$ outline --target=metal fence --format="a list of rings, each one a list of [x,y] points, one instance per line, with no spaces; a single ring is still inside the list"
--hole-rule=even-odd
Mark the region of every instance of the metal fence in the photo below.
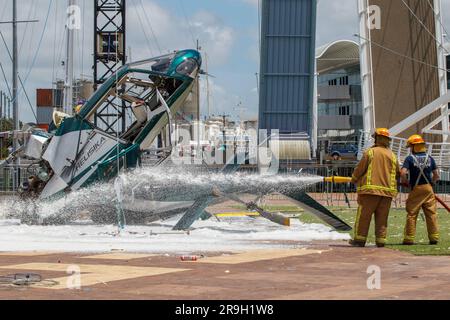
[[[15,168],[11,166],[7,166],[0,169],[0,194],[9,194],[17,192],[18,188],[23,182],[27,181],[32,174],[28,171],[29,166],[19,166]],[[14,177],[15,173],[17,178],[17,185],[14,185]]]
[[[427,143],[428,153],[435,159],[437,166],[448,174],[444,177],[450,180],[448,173],[450,169],[450,143]],[[402,164],[405,159],[410,153],[409,149],[407,147],[407,139],[395,137],[393,137],[391,143],[391,148]],[[374,141],[370,133],[364,132],[360,132],[360,135],[358,149],[358,159],[361,159],[363,152],[367,149],[373,145]]]
[[[317,183],[306,188],[306,192],[322,204],[329,207],[346,207],[357,208],[357,200],[356,187],[351,184]],[[326,177],[335,176],[340,176],[351,177],[354,169],[354,165],[337,163],[322,165],[318,165],[308,164],[292,166],[286,166],[279,170],[281,175],[289,175],[306,174]],[[0,195],[13,194],[18,190],[14,188],[13,183],[14,167],[5,167],[0,170]],[[445,179],[436,184],[435,188],[435,192],[440,195],[443,200],[450,203],[450,179]],[[399,196],[393,201],[393,207],[400,208],[404,208],[409,189],[400,186],[399,191]],[[25,166],[21,166],[16,169],[17,176],[20,184],[27,180],[32,173]],[[199,166],[197,172],[214,172],[214,168],[208,168],[204,166]],[[243,169],[253,174],[257,172],[256,166],[249,166]],[[449,171],[443,171],[443,176],[450,175]]]

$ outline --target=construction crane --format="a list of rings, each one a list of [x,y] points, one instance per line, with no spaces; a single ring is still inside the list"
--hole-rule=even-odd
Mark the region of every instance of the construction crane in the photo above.
[[[121,67],[126,64],[126,56],[125,52],[126,44],[126,0],[95,0],[94,17],[94,91],[100,85],[104,83],[111,75]],[[117,134],[123,133],[126,128],[126,108],[122,105],[117,105],[115,100],[111,100],[100,109],[95,115],[95,125],[103,129],[108,133]]]

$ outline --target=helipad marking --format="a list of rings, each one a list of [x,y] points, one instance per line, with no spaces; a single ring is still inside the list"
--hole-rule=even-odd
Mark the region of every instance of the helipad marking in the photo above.
[[[185,271],[189,271],[189,269],[169,268],[147,267],[122,266],[102,265],[82,265],[76,265],[81,272],[80,277],[82,287],[100,284],[106,284],[110,282],[160,275]],[[35,263],[27,263],[29,264],[24,264],[5,266],[1,266],[0,269],[14,270],[15,272],[26,271],[32,271],[37,272],[41,271],[54,272],[62,272],[66,273],[73,265],[69,264]],[[68,275],[70,276],[48,279],[44,279],[58,282],[58,285],[45,288],[56,290],[69,288],[67,286],[69,279],[73,279],[74,275]]]
[[[257,217],[261,215],[257,212],[222,212],[224,213],[219,213],[215,214],[215,216],[220,217]]]
[[[114,260],[131,260],[136,259],[147,258],[157,256],[156,254],[144,254],[124,253],[109,253],[105,254],[101,254],[81,257],[81,258],[86,259],[95,259]]]
[[[259,250],[229,255],[225,255],[214,257],[207,257],[197,261],[200,263],[225,264],[237,264],[254,262],[266,260],[270,260],[290,257],[297,256],[301,256],[315,254],[320,254],[325,251],[305,249],[280,249],[278,250]]]

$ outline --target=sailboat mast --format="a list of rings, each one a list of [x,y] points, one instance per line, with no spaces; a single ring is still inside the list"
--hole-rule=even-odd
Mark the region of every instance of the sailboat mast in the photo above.
[[[210,114],[210,93],[209,78],[208,61],[208,56],[205,52],[206,71],[206,81],[207,99],[207,114],[209,120]]]
[[[14,130],[16,131],[20,129],[19,121],[18,106],[18,52],[17,29],[17,1],[13,0],[13,19],[12,23],[13,29],[13,82],[13,114]],[[17,166],[18,164],[17,160],[14,160],[13,181],[13,190],[17,190],[18,185]],[[13,149],[16,150],[19,148],[17,137],[15,132],[13,135]]]
[[[12,23],[13,29],[13,80],[12,78],[13,84],[13,114],[14,130],[20,130],[19,126],[18,103],[18,96],[17,98],[18,90],[18,51],[17,28],[17,1],[13,0],[13,19]],[[13,138],[14,142],[14,151],[17,146],[17,140]]]
[[[66,26],[67,38],[66,49],[65,72],[65,77],[64,100],[64,112],[68,114],[72,114],[73,102],[73,88],[74,66],[74,30],[70,23],[73,7],[76,3],[76,0],[69,0],[68,3]]]

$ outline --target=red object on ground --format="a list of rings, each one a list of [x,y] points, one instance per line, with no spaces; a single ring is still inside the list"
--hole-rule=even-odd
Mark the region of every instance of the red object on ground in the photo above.
[[[181,260],[184,261],[197,261],[198,257],[196,256],[181,256]]]

